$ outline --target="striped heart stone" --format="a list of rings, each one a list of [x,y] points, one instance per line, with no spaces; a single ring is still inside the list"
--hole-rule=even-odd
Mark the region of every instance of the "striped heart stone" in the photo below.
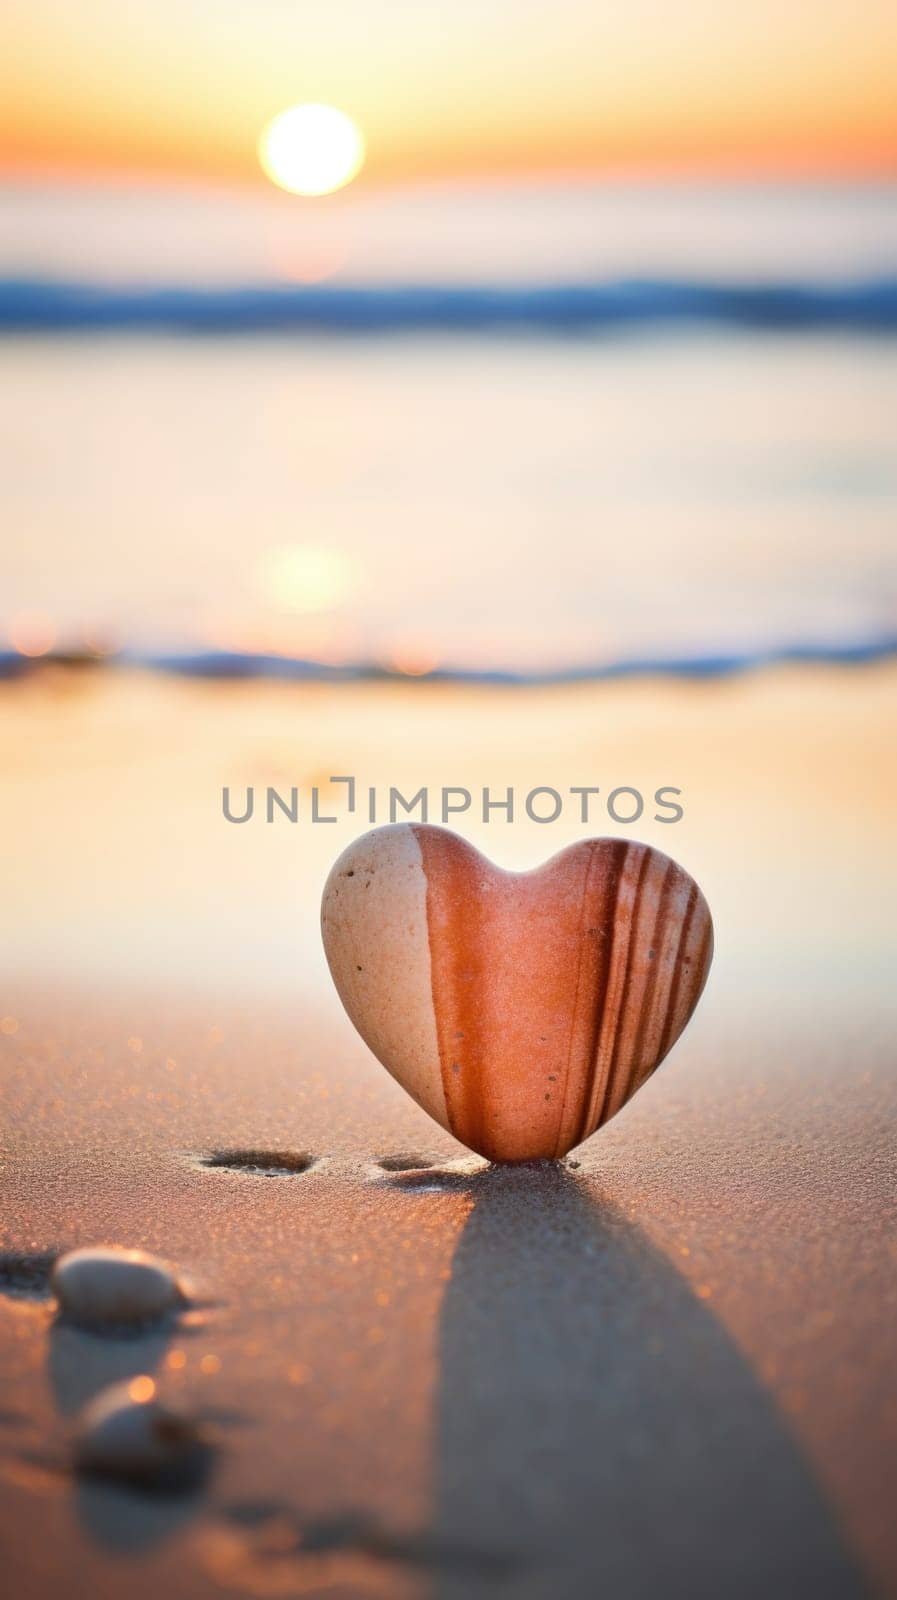
[[[712,957],[712,924],[706,901],[692,878],[670,858],[645,844],[600,838],[572,845],[533,872],[501,871],[462,838],[442,828],[406,823],[375,829],[352,843],[334,865],[323,892],[322,931],[327,960],[342,1003],[365,1042],[393,1076],[430,1115],[466,1145],[494,1162],[561,1157],[615,1114],[664,1059],[688,1022],[703,989]]]

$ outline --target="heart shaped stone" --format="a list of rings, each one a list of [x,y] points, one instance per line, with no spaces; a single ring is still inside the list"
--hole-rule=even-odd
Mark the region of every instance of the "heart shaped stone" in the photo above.
[[[670,858],[647,845],[616,839],[593,839],[569,847],[533,872],[505,872],[447,829],[407,823],[375,829],[353,842],[332,867],[322,900],[322,933],[327,960],[343,1005],[365,1042],[391,1074],[433,1118],[468,1146],[494,1162],[561,1157],[616,1113],[662,1061],[687,1024],[703,988],[712,956],[712,924],[706,901],[692,878]]]

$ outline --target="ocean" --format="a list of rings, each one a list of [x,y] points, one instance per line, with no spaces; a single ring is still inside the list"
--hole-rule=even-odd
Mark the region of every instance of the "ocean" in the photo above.
[[[7,380],[0,406],[5,451],[1,612],[10,660],[35,627],[59,649],[118,651],[204,670],[281,670],[284,657],[323,671],[551,676],[683,664],[690,670],[791,653],[862,657],[892,648],[897,626],[894,532],[897,509],[897,205],[892,188],[566,186],[379,195],[305,208],[284,196],[13,192],[2,197],[8,244],[0,266]]]

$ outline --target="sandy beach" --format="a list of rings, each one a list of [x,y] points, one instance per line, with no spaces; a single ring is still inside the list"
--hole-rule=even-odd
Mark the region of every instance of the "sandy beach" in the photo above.
[[[521,692],[406,686],[233,686],[50,667],[0,689],[7,776],[3,797],[4,883],[11,931],[3,986],[0,1528],[13,1594],[158,1595],[496,1596],[886,1594],[897,1585],[891,1502],[895,1457],[891,1251],[894,996],[888,949],[894,891],[892,711],[897,670],[882,667],[764,672],[693,686],[660,681]],[[681,788],[684,817],[672,827],[643,817],[634,833],[679,858],[706,890],[717,928],[717,961],[698,1013],[666,1064],[617,1119],[559,1165],[498,1170],[467,1154],[410,1102],[356,1038],[327,980],[317,934],[319,892],[331,860],[366,820],[232,825],[221,816],[221,785],[275,785],[339,805],[330,777],[352,770],[365,785],[583,785]],[[78,1409],[109,1382],[141,1375],[199,1410],[215,1439],[209,1475],[189,1495],[151,1496],[73,1477],[68,1446]],[[154,1334],[108,1339],[59,1323],[37,1260],[24,1287],[21,1261],[100,1241],[148,1248],[176,1264],[196,1286],[196,1308]],[[555,825],[469,821],[464,833],[504,866],[527,867],[589,832],[627,834],[604,816],[587,829],[569,808]]]

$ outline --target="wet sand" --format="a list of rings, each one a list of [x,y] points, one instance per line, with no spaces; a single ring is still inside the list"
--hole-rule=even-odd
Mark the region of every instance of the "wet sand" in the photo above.
[[[3,818],[8,906],[18,931],[3,987],[3,1250],[39,1256],[95,1241],[141,1246],[172,1260],[196,1282],[201,1311],[144,1337],[107,1338],[61,1326],[40,1294],[0,1292],[0,1541],[14,1594],[156,1595],[515,1596],[857,1595],[897,1585],[891,1506],[896,1436],[892,1363],[893,999],[887,940],[894,889],[890,716],[897,673],[881,668],[857,673],[788,673],[691,688],[649,685],[506,698],[413,690],[279,692],[137,682],[35,683],[1,691],[10,770]],[[235,829],[216,815],[220,782],[316,782],[346,769],[386,779],[391,729],[396,782],[589,783],[682,784],[685,820],[638,831],[678,857],[706,889],[718,930],[717,962],[701,1007],[667,1063],[619,1117],[559,1166],[498,1170],[464,1154],[374,1064],[327,987],[315,942],[318,887],[351,826]],[[140,1374],[201,1409],[216,1437],[212,1471],[191,1495],[149,1496],[71,1478],[65,1444],[79,1406],[109,1382]],[[509,865],[538,861],[583,829],[470,827],[475,843]],[[267,1171],[266,1150],[311,1158]]]

